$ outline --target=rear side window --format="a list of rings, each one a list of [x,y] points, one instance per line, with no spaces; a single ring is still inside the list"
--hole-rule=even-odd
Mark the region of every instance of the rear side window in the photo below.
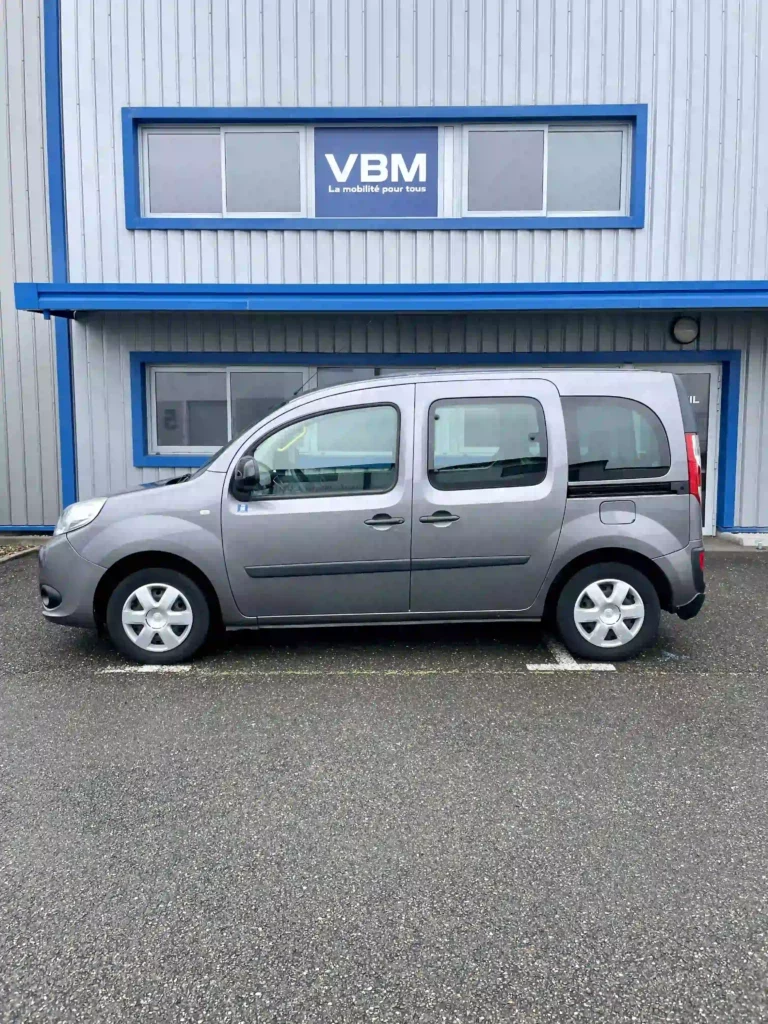
[[[538,401],[528,398],[485,398],[438,401],[431,406],[428,477],[433,487],[446,490],[530,486],[544,481],[547,468],[547,439],[543,409]]]
[[[579,397],[562,398],[567,437],[569,464],[569,480],[574,482],[657,477],[665,475],[670,470],[670,450],[667,435],[659,418],[650,408],[633,400],[616,397]]]

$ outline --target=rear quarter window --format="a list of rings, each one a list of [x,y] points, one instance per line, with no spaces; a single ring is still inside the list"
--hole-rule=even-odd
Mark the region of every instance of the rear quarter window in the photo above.
[[[631,399],[600,396],[569,396],[562,399],[567,438],[570,482],[660,477],[669,472],[671,463],[668,437],[660,419],[649,407]]]

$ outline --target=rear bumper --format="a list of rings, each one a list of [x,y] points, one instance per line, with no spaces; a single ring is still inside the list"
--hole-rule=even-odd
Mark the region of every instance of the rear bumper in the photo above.
[[[703,592],[695,596],[693,600],[682,606],[677,608],[677,615],[683,620],[687,620],[697,616],[705,601],[705,595]]]
[[[670,600],[665,610],[679,614],[681,618],[690,618],[697,614],[704,602],[704,594],[705,588],[704,575],[699,562],[699,554],[703,550],[700,540],[674,552],[654,560],[664,574],[670,586]]]
[[[76,552],[65,534],[54,538],[39,550],[39,576],[41,604],[44,617],[50,621],[62,624],[85,627],[95,627],[94,608],[94,597],[97,584],[105,572],[104,568],[89,561]],[[49,606],[42,604],[43,599]]]

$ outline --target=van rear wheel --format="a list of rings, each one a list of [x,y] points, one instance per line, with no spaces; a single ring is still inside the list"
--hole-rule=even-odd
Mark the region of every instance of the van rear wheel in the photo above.
[[[660,615],[660,601],[654,585],[642,571],[621,563],[599,563],[580,570],[565,585],[557,602],[556,621],[563,642],[573,654],[595,661],[614,661],[632,658],[654,642],[658,635]]]
[[[129,659],[147,664],[175,664],[186,660],[195,654],[207,639],[211,624],[211,614],[205,595],[194,581],[178,571],[165,568],[146,568],[133,573],[117,584],[108,600],[106,614],[107,631],[114,645]]]

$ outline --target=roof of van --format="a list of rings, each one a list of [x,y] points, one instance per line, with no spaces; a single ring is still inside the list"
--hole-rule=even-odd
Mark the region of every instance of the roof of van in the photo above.
[[[577,369],[573,368],[551,369],[542,368],[521,369],[510,367],[492,369],[474,368],[470,369],[456,368],[441,370],[417,370],[364,379],[303,392],[283,406],[298,404],[307,398],[356,391],[370,388],[396,385],[433,383],[446,380],[513,379],[537,379],[551,381],[564,393],[589,394],[595,391],[582,391],[587,381],[593,386],[598,378],[604,387],[620,387],[632,380],[635,385],[650,384],[662,378],[674,376],[668,371],[625,369]]]

